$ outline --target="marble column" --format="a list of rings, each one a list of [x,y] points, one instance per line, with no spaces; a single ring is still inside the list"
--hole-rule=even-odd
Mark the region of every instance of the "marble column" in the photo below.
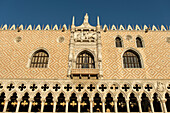
[[[102,112],[105,113],[105,99],[102,99]]]
[[[114,99],[113,101],[114,101],[115,113],[118,113],[117,104],[118,99]]]
[[[56,111],[56,105],[58,100],[54,99],[53,102],[53,113],[57,112]]]
[[[69,113],[68,112],[69,100],[70,99],[65,100],[66,102],[66,104],[65,113]]]
[[[142,99],[138,99],[138,102],[139,112],[142,113],[141,100]]]
[[[28,113],[30,113],[32,108],[32,103],[34,99],[32,98],[29,99],[29,104]]]
[[[153,100],[154,99],[150,99],[150,104],[152,113],[154,113]]]
[[[43,112],[44,108],[45,99],[42,98],[41,101],[41,113]]]
[[[81,109],[81,102],[82,101],[78,100],[78,113],[80,113]]]
[[[9,99],[5,99],[3,112],[7,112],[6,111],[8,105]]]
[[[18,99],[17,102],[16,113],[18,113],[20,105],[21,99]]]
[[[166,101],[168,100],[164,99],[162,100],[161,101],[163,107],[162,110],[164,113],[167,113]]]
[[[90,101],[90,113],[93,113],[93,99],[88,100]]]
[[[128,113],[130,113],[129,100],[130,99],[126,99],[127,112]]]

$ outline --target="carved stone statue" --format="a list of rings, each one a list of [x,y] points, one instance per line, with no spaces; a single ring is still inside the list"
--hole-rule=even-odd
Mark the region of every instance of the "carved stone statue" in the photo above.
[[[159,82],[157,84],[157,90],[162,92],[163,91],[165,90],[165,85],[163,83]]]

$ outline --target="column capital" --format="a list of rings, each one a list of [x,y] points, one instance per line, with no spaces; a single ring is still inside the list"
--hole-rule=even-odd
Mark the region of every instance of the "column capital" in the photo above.
[[[58,99],[54,99],[53,97],[53,102],[58,102]]]
[[[45,102],[46,99],[45,98],[41,98],[41,101],[44,102]]]
[[[128,102],[131,100],[129,99],[124,100],[127,102]]]
[[[88,100],[91,102],[93,102],[94,101],[92,97],[91,99]]]
[[[21,102],[22,100],[22,98],[17,98],[17,102]]]
[[[117,99],[113,99],[114,102],[117,102],[119,100]]]
[[[4,101],[8,102],[10,99],[9,98],[5,98]]]
[[[31,102],[34,101],[34,98],[29,98],[30,103]]]
[[[141,102],[143,100],[141,99],[137,99],[138,102]]]
[[[100,100],[103,102],[105,102],[107,100],[103,98],[103,99]]]
[[[149,99],[150,102],[153,102],[153,99]]]
[[[161,99],[162,103],[165,103],[167,100],[168,99]]]
[[[65,99],[66,103],[67,102],[71,101],[69,99]]]

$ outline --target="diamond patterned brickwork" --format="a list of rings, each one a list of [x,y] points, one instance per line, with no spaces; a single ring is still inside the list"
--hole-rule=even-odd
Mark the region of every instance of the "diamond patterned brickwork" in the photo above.
[[[37,30],[28,31],[30,30],[21,30],[21,32],[6,30],[2,30],[0,33],[0,74],[0,78],[37,78],[62,79],[67,77],[68,61],[69,47],[70,31],[61,32],[61,30],[56,31],[50,30],[44,31],[46,30],[35,31]],[[107,32],[101,32],[102,46],[102,55],[103,73],[104,79],[132,79],[136,78],[137,79],[170,79],[169,70],[170,65],[168,60],[170,56],[169,51],[170,50],[169,43],[167,43],[167,37],[170,37],[170,31],[149,31],[147,34],[143,31],[112,31],[108,30]],[[36,69],[27,67],[29,57],[33,51],[41,47],[45,48],[50,53],[49,62],[49,68],[40,68]],[[132,69],[124,69],[121,56],[128,48],[133,48],[141,53],[144,64],[144,68]],[[115,39],[117,36],[121,36],[123,40],[123,48],[115,48]],[[137,48],[135,38],[140,35],[144,41],[144,48]],[[56,40],[60,37],[64,37],[65,38],[64,42],[60,43]],[[20,42],[16,43],[14,39],[19,36],[23,39]],[[129,40],[126,39],[127,34],[133,37]]]
[[[168,31],[148,31],[150,32],[146,33],[143,31],[110,31],[110,30],[106,32],[101,32],[102,42],[102,54],[103,74],[104,78],[109,79],[135,79],[133,78],[142,79],[146,79],[144,78],[153,79],[170,79],[169,71],[170,69],[169,56],[170,58],[170,47],[169,43],[166,42],[166,38],[170,36],[170,32]],[[123,68],[123,63],[121,56],[124,54],[122,53],[128,49],[128,48],[132,48],[138,51],[142,56],[142,57],[144,64],[144,68],[132,69]],[[116,48],[115,45],[115,39],[117,36],[121,36],[123,40],[123,47],[121,48]],[[144,42],[144,48],[137,48],[136,45],[136,40],[135,40],[137,36],[141,36]],[[127,40],[126,37],[128,35],[132,36],[132,40]]]
[[[69,43],[70,35],[70,31],[61,32],[61,30],[55,31],[51,30],[47,31],[38,31],[34,30],[30,31],[26,30],[22,30],[21,32],[6,30],[8,31],[0,31],[0,51],[0,78],[52,78],[50,79],[57,78],[66,78],[67,72],[68,63]],[[30,68],[27,66],[29,57],[33,51],[34,52],[37,48],[45,48],[49,53],[49,67],[47,68]],[[64,42],[60,43],[56,41],[61,36],[65,38]],[[19,36],[23,39],[21,41],[17,43],[14,41],[17,36]]]

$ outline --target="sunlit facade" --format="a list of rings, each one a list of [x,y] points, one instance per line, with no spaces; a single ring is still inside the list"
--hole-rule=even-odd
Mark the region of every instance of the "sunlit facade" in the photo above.
[[[145,25],[143,28],[136,25],[136,28],[132,28],[129,24],[126,28],[124,26],[116,27],[114,24],[111,28],[104,24],[103,29],[100,24],[99,17],[97,17],[97,26],[91,26],[88,21],[89,19],[87,13],[84,18],[83,24],[79,26],[74,26],[75,18],[73,17],[71,28],[65,25],[59,30],[57,25],[51,26],[48,25],[44,26],[36,26],[29,25],[24,28],[22,24],[15,29],[15,25],[7,27],[6,25],[1,26],[0,33],[0,84],[0,112],[74,112],[87,112],[91,113],[96,112],[108,112],[119,113],[123,112],[130,113],[155,112],[166,113],[170,112],[170,76],[169,72],[170,68],[169,58],[170,54],[169,49],[170,51],[170,31],[162,25],[160,30],[154,26],[152,28]]]

